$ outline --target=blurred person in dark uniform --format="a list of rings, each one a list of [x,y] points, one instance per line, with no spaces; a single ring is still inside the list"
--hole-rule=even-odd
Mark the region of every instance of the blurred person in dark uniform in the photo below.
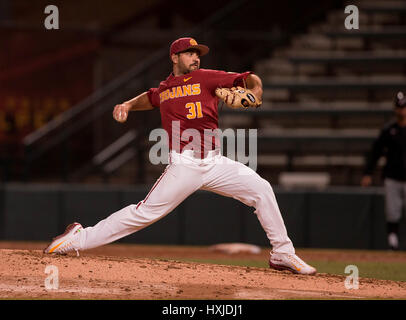
[[[365,187],[372,184],[372,174],[376,166],[379,159],[384,155],[386,162],[383,171],[384,186],[385,194],[385,211],[387,226],[388,244],[391,250],[399,250],[399,226],[403,211],[406,207],[406,95],[402,92],[398,92],[395,99],[395,104],[394,111],[396,119],[385,125],[381,131],[379,136],[374,142],[371,150],[367,156],[364,174],[361,180],[361,185]]]

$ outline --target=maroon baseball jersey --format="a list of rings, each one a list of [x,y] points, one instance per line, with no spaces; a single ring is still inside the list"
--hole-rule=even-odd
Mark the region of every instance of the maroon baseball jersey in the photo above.
[[[169,142],[169,149],[180,152],[186,149],[192,149],[199,152],[202,157],[204,152],[219,147],[219,140],[207,133],[218,128],[218,99],[215,93],[215,89],[219,87],[229,88],[235,86],[243,86],[243,79],[253,72],[235,73],[215,70],[203,69],[199,69],[180,76],[174,76],[172,72],[166,80],[161,82],[158,88],[150,88],[147,93],[152,106],[160,108],[162,126],[168,134]]]

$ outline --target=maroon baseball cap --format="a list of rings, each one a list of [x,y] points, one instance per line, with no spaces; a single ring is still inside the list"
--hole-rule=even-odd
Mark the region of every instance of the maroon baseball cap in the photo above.
[[[175,54],[186,51],[186,50],[191,49],[195,49],[199,50],[201,56],[205,55],[209,52],[209,48],[207,46],[196,43],[198,42],[194,39],[189,37],[184,37],[186,38],[180,38],[176,40],[171,44],[170,49],[170,55]]]

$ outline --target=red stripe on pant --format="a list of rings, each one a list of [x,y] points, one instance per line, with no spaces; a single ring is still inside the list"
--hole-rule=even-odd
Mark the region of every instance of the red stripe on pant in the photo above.
[[[163,173],[162,173],[160,177],[155,183],[143,201],[141,201],[137,204],[136,209],[138,209],[138,207],[142,204],[140,203],[145,203],[148,198],[153,190],[154,190],[159,183],[162,179],[166,173],[168,169],[168,166]]]

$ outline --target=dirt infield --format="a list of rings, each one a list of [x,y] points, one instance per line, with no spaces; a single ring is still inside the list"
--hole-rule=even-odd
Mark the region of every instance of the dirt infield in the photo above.
[[[264,250],[258,255],[245,253],[231,256],[223,253],[212,252],[202,247],[177,247],[143,246],[115,244],[84,252],[78,258],[75,254],[66,256],[44,255],[41,250],[46,244],[32,243],[8,243],[2,242],[0,248],[0,298],[5,299],[142,299],[150,300],[173,299],[308,299],[406,299],[406,282],[400,282],[360,278],[359,290],[347,290],[344,284],[345,276],[324,274],[318,274],[314,276],[303,276],[261,268],[219,265],[180,261],[175,260],[184,258],[219,259],[260,260],[267,259],[268,251]],[[342,259],[353,259],[350,261],[389,261],[406,262],[406,253],[389,253],[385,255],[367,252],[363,254],[347,252]],[[59,273],[59,288],[55,290],[47,290],[45,286],[46,275],[45,268],[50,265],[57,266]],[[299,253],[305,260],[320,259],[328,260],[333,258],[337,259],[337,251],[305,250]]]

